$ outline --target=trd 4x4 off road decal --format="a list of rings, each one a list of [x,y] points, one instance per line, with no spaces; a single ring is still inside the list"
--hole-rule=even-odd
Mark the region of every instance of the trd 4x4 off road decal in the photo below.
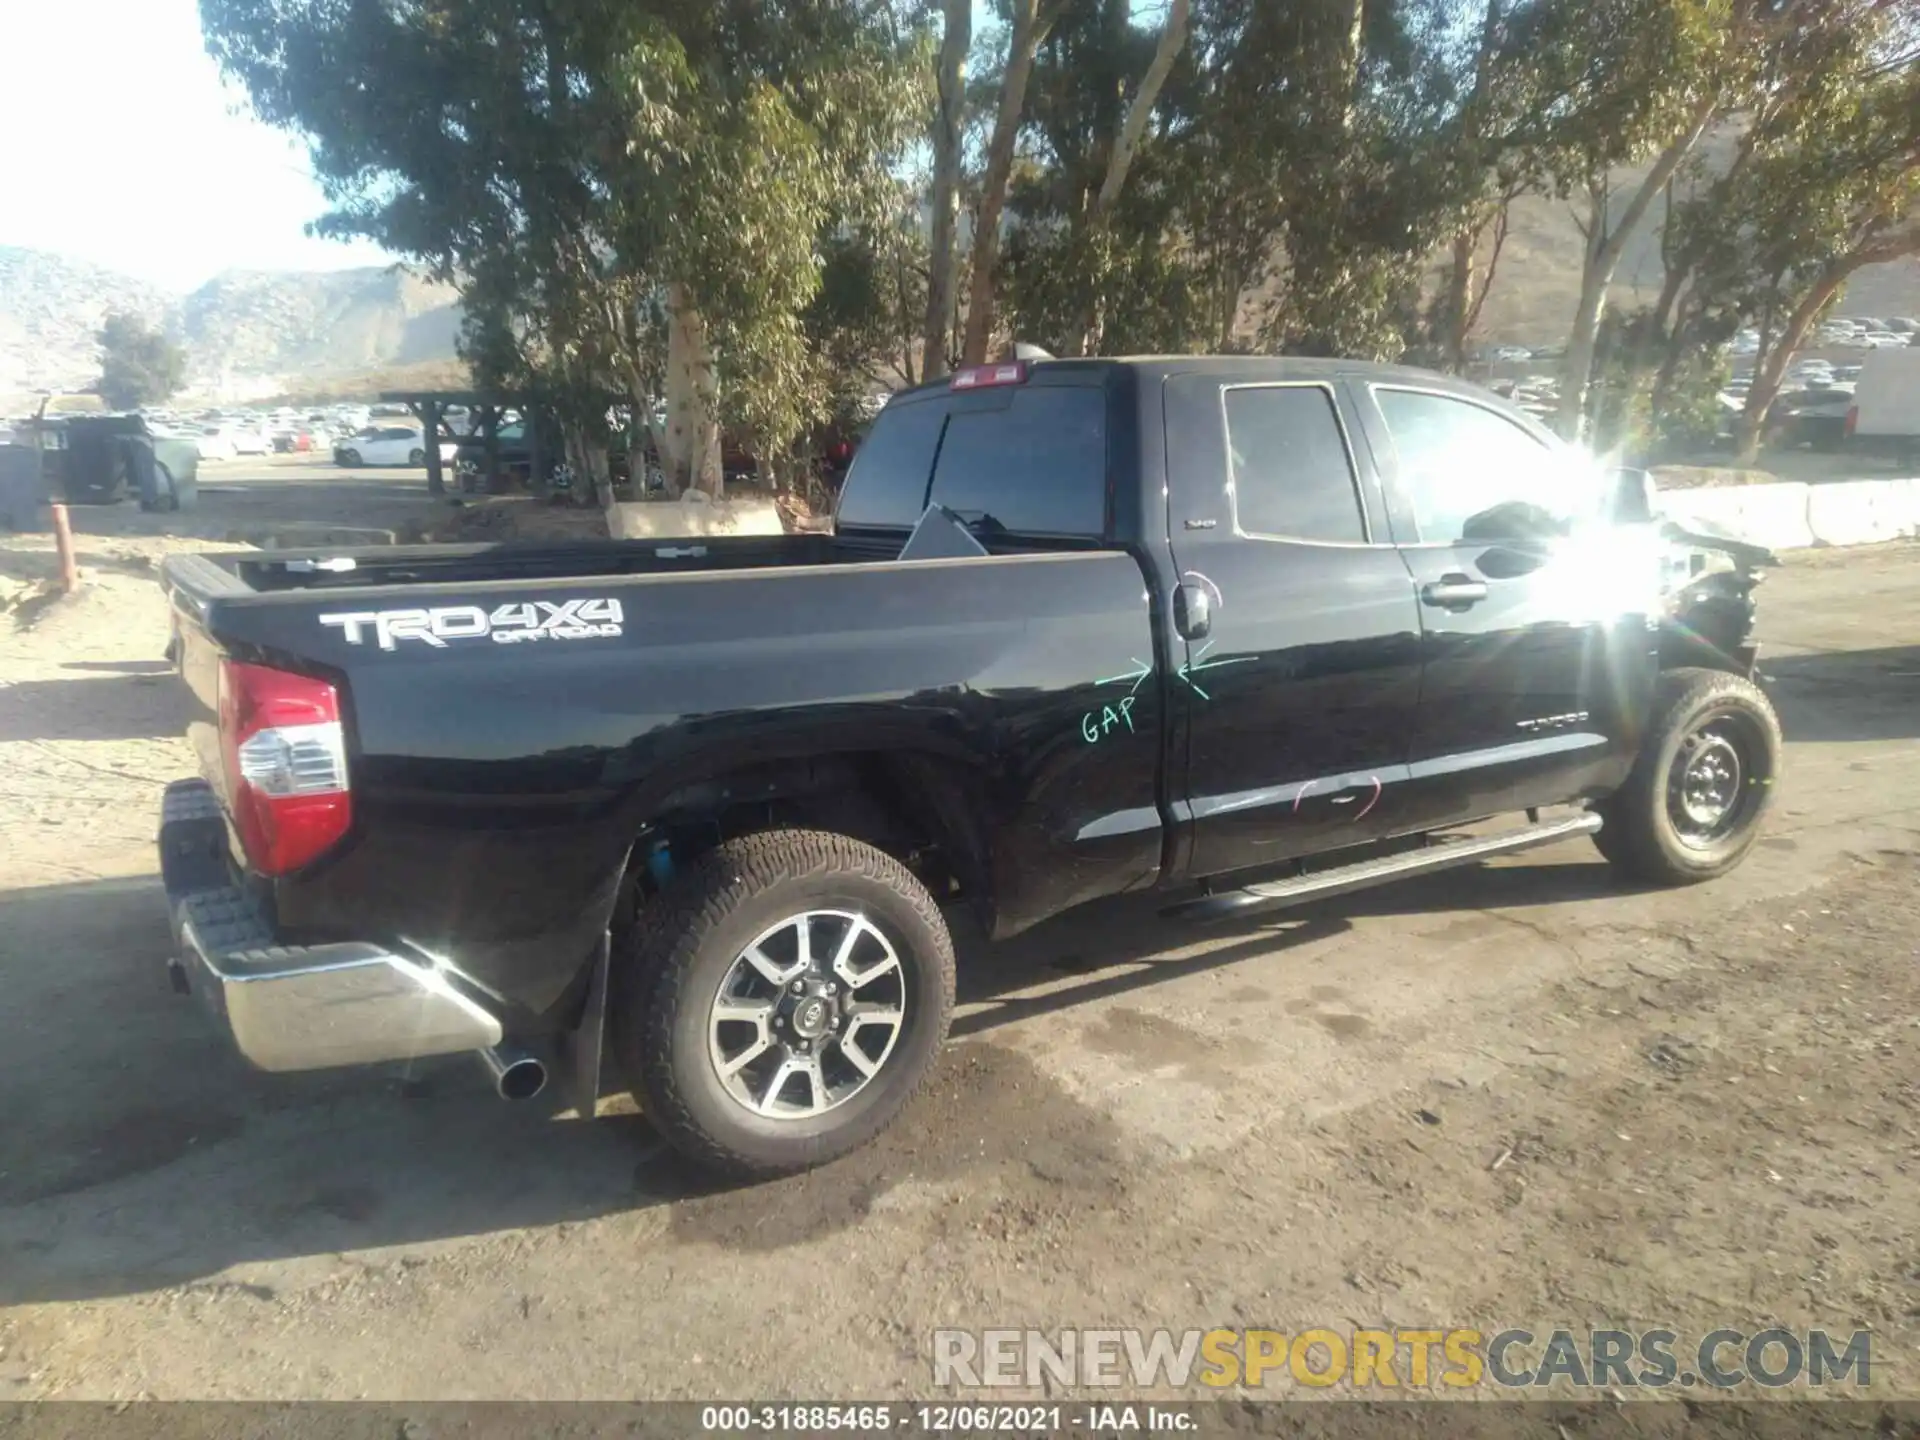
[[[476,605],[328,614],[317,617],[322,625],[339,628],[348,644],[365,644],[370,633],[382,650],[394,651],[402,641],[416,641],[442,649],[450,642],[490,637],[495,644],[611,637],[622,635],[623,611],[619,599],[594,598],[558,602],[540,601],[507,603],[488,610]]]

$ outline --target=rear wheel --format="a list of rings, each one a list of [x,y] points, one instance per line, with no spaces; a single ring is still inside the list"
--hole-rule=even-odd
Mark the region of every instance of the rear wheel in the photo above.
[[[931,895],[905,867],[878,849],[835,833],[789,829],[739,837],[709,852],[667,883],[624,935],[615,965],[614,1039],[638,1102],[675,1148],[713,1169],[749,1178],[776,1175],[825,1163],[870,1141],[893,1120],[927,1076],[945,1036],[954,994],[954,958],[949,934]]]
[[[413,467],[422,467],[425,463],[425,451],[417,448],[409,451],[408,464]]]
[[[1666,886],[1710,880],[1734,868],[1756,841],[1780,768],[1782,739],[1778,720],[1764,692],[1744,677],[1713,670],[1679,669],[1662,675],[1653,721],[1633,770],[1622,788],[1597,807],[1605,822],[1594,843],[1617,869],[1634,879]]]

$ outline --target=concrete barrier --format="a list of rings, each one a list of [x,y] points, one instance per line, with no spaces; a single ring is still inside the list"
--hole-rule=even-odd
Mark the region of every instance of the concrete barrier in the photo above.
[[[1879,479],[1816,484],[1785,482],[1747,486],[1660,490],[1657,503],[1662,514],[1681,522],[1702,523],[1777,550],[1823,545],[1846,546],[1920,537],[1920,479]]]
[[[606,507],[608,532],[615,539],[657,539],[743,535],[778,535],[785,532],[778,510],[771,500],[748,499],[713,502],[701,492],[692,491],[677,501],[613,502]]]
[[[1871,480],[1808,487],[1807,522],[1816,544],[1839,546],[1876,543],[1920,536],[1920,480]]]
[[[1809,485],[1797,481],[1737,487],[1720,487],[1662,491],[1658,498],[1661,512],[1682,523],[1697,522],[1772,549],[1802,548],[1815,543],[1807,518]]]

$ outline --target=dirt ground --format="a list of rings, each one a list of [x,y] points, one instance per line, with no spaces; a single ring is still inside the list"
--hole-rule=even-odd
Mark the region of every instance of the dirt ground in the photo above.
[[[1604,1328],[1872,1330],[1874,1396],[1920,1397],[1920,546],[1809,554],[1770,577],[1762,592],[1767,674],[1791,743],[1770,836],[1735,876],[1688,892],[1623,892],[1584,842],[1225,929],[1178,928],[1136,901],[1087,910],[995,950],[962,928],[962,1011],[936,1084],[876,1146],[811,1175],[748,1189],[709,1189],[660,1148],[637,1115],[587,1125],[492,1099],[470,1061],[441,1061],[412,1073],[269,1077],[249,1072],[165,982],[166,923],[150,846],[161,784],[189,771],[152,566],[158,554],[219,539],[142,534],[122,515],[81,540],[90,584],[73,600],[0,613],[0,1324],[0,1398],[683,1398],[929,1395],[934,1327]],[[45,540],[0,540],[0,576],[45,573]]]

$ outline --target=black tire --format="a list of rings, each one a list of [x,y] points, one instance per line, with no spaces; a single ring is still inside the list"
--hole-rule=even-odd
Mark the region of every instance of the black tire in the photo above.
[[[340,452],[339,464],[347,468],[358,468],[361,464],[361,458],[358,451],[350,448]]]
[[[409,452],[408,462],[410,467],[419,467],[424,466],[426,457],[424,449],[414,449]]]
[[[674,876],[616,942],[612,1022],[614,1043],[637,1102],[672,1145],[703,1166],[741,1178],[769,1178],[822,1164],[868,1143],[892,1121],[927,1078],[946,1035],[954,997],[954,956],[949,932],[930,893],[902,864],[872,846],[835,833],[797,829],[761,832],[727,841]],[[724,1083],[709,1047],[712,1006],[749,945],[791,915],[837,909],[859,914],[885,935],[899,961],[902,1020],[871,1078],[845,1100],[815,1116],[764,1116],[749,1109]]]
[[[1621,789],[1596,806],[1605,823],[1593,839],[1603,855],[1627,878],[1656,885],[1685,885],[1713,879],[1735,868],[1757,839],[1781,769],[1782,739],[1779,721],[1766,695],[1749,679],[1722,671],[1690,668],[1671,670],[1661,675],[1651,722],[1634,768]],[[1723,785],[1728,792],[1721,818],[1707,824],[1686,802],[1689,766],[1703,759],[1713,762],[1721,773],[1731,770]]]

